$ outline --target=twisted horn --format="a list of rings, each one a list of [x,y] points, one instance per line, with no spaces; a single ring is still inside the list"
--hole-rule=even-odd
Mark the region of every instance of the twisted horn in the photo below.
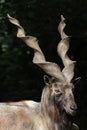
[[[69,48],[69,36],[65,34],[64,29],[66,25],[64,21],[65,21],[65,19],[61,14],[61,22],[59,24],[58,29],[61,36],[61,40],[58,45],[57,47],[57,51],[62,60],[62,61],[64,65],[64,70],[63,68],[62,72],[68,82],[72,82],[71,81],[74,75],[74,71],[75,61],[73,61],[68,57],[67,52]]]
[[[28,46],[34,49],[34,54],[33,63],[37,64],[38,66],[42,68],[45,72],[51,76],[52,76],[62,81],[65,81],[64,75],[62,73],[59,66],[55,63],[49,62],[46,61],[43,53],[40,48],[38,44],[38,42],[37,38],[36,38],[32,36],[27,36],[26,37],[25,32],[23,28],[20,24],[18,20],[14,18],[13,18],[9,15],[7,15],[9,20],[12,24],[16,25],[18,29],[17,33],[17,37],[21,38]]]

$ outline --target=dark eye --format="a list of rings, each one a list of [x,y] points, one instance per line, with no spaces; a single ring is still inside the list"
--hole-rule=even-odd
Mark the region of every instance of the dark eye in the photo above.
[[[61,94],[63,93],[59,90],[55,90],[55,93],[57,94]]]

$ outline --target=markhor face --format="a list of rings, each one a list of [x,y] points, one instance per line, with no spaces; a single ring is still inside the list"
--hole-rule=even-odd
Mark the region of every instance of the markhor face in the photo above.
[[[76,105],[74,97],[73,92],[74,87],[73,84],[65,85],[59,82],[54,82],[51,87],[50,89],[51,93],[51,95],[55,97],[55,100],[57,104],[61,110],[65,110],[67,114],[74,116],[76,112],[77,108],[77,105]]]

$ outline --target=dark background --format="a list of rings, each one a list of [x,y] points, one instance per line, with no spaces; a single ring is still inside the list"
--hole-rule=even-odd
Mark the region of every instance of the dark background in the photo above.
[[[53,62],[53,61],[57,63],[62,67],[62,63],[56,52],[56,48],[59,41],[60,41],[60,37],[57,28],[60,21],[60,15],[63,14],[66,19],[66,21],[67,25],[65,30],[67,34],[71,36],[70,44],[70,48],[68,52],[68,54],[71,58],[72,60],[76,60],[77,62],[75,69],[75,78],[79,76],[81,77],[81,78],[80,82],[76,85],[76,88],[74,92],[76,101],[78,106],[78,111],[76,116],[74,120],[79,126],[81,130],[86,130],[87,128],[87,0],[20,0],[22,1],[14,0],[0,0],[0,101],[17,101],[27,99],[31,99],[36,101],[40,101],[41,93],[44,86],[43,76],[45,73],[38,67],[32,63],[33,54],[33,50],[26,46],[21,40],[16,37],[16,33],[17,31],[15,26],[10,23],[9,22],[6,15],[8,13],[13,17],[17,18],[26,31],[26,35],[27,34],[37,37],[39,41],[40,46],[45,55],[47,60]]]

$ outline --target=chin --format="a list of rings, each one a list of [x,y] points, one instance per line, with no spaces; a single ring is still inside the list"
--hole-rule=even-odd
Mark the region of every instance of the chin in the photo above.
[[[70,110],[65,112],[67,113],[67,114],[71,116],[75,116],[76,115],[76,111]]]

